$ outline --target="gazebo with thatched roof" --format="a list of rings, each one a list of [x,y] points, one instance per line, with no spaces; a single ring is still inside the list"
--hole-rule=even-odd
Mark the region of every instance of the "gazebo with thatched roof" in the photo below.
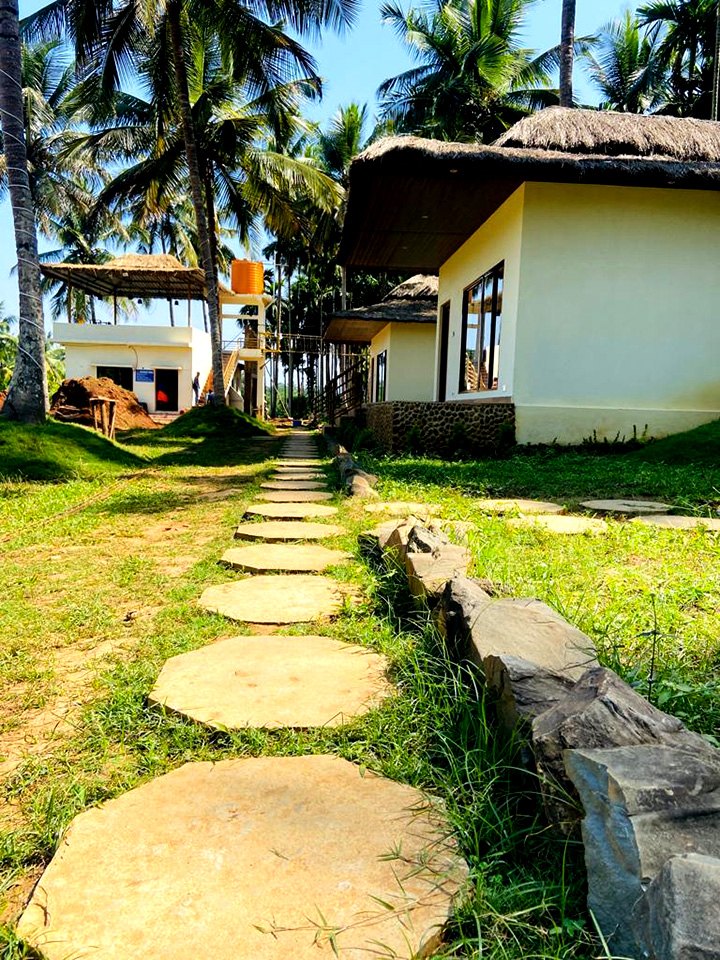
[[[720,353],[720,325],[716,317],[720,289],[716,244],[720,229],[720,124],[710,121],[551,107],[522,120],[491,145],[443,142],[396,136],[373,143],[351,166],[340,262],[349,268],[438,272],[440,315],[434,397],[447,396],[467,432],[492,444],[493,431],[514,429],[519,442],[579,442],[588,437],[660,436],[720,417],[720,388],[716,358]],[[423,421],[431,433],[435,415],[428,404]]]

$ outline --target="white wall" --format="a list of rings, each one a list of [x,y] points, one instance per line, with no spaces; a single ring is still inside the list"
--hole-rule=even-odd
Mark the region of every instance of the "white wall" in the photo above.
[[[632,435],[633,429],[655,436],[689,428],[720,415],[720,196],[717,192],[532,183],[525,184],[521,284],[513,391],[520,441],[578,442],[596,430],[599,436]]]
[[[169,369],[178,371],[178,409],[188,409],[192,403],[192,381],[196,371],[200,371],[201,388],[211,368],[211,351],[209,335],[195,328],[172,328],[120,325],[116,326],[67,324],[57,323],[54,327],[53,336],[56,341],[66,346],[66,377],[73,378],[96,376],[97,366],[119,366],[144,369]],[[133,373],[134,390],[139,400],[146,403],[150,412],[156,412],[155,383],[136,383]]]
[[[489,399],[512,396],[514,376],[513,364],[520,279],[523,221],[524,185],[509,197],[501,207],[442,266],[439,272],[439,306],[450,300],[450,330],[448,352],[447,400],[466,400]],[[499,390],[476,393],[459,393],[460,376],[463,291],[502,260],[505,264],[503,299],[502,332],[500,345]],[[437,370],[433,396],[437,396]],[[441,353],[438,340],[437,357]],[[440,336],[440,324],[436,333]]]
[[[372,403],[375,396],[374,390],[377,379],[377,355],[387,349],[386,401],[425,401],[434,399],[435,353],[436,326],[430,323],[405,323],[395,322],[387,325],[371,342],[370,355],[374,362],[374,373]]]

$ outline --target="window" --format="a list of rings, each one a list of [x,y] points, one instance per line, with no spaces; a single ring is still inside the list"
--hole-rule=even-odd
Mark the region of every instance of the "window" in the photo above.
[[[462,348],[460,378],[460,392],[471,393],[498,390],[498,385],[502,312],[504,263],[500,263],[464,291],[463,304]]]
[[[131,391],[134,389],[133,380],[133,369],[130,367],[105,366],[98,365],[96,369],[96,374],[97,378],[109,378],[117,385]]]
[[[386,378],[387,356],[387,350],[386,350],[377,355],[376,362],[375,397],[375,402],[384,402],[386,395]]]

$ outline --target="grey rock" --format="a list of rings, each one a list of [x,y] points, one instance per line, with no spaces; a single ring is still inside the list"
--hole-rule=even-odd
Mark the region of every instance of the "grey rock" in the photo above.
[[[417,526],[410,531],[405,559],[405,566],[410,591],[413,596],[427,602],[432,606],[438,602],[445,588],[447,582],[458,575],[465,575],[471,560],[470,552],[464,547],[447,543],[440,543],[433,552],[411,550],[418,542],[413,540],[414,532],[425,529]],[[427,545],[427,541],[422,540],[423,545]]]
[[[355,474],[351,474],[346,483],[346,485],[349,495],[355,497],[362,499],[376,499],[380,496],[363,478]]]
[[[491,598],[476,582],[464,576],[457,576],[448,582],[443,592],[440,605],[437,610],[436,621],[438,629],[450,652],[458,659],[468,658],[473,625]]]
[[[588,903],[614,955],[642,958],[643,953],[634,936],[633,913],[636,919],[645,891],[671,856],[700,853],[715,857],[720,856],[720,760],[663,745],[636,745],[594,750],[568,750],[565,755],[566,769],[580,796],[585,813],[582,830],[588,879]]]
[[[499,654],[484,657],[483,669],[487,686],[495,693],[497,717],[507,730],[513,731],[523,722],[529,723],[536,717],[552,707],[568,695],[576,682],[571,676],[510,654]]]
[[[720,960],[720,860],[699,854],[687,854],[671,857],[664,865],[660,873],[649,886],[645,897],[640,900],[635,912],[636,936],[642,956],[656,960]]]
[[[409,533],[408,540],[408,553],[421,553],[439,556],[441,551],[446,545],[451,545],[449,540],[440,530],[432,531],[426,527],[420,524],[416,524]]]
[[[377,486],[378,480],[377,476],[366,472],[356,466],[354,470],[354,475],[361,478],[367,482],[373,488]]]
[[[638,744],[663,744],[689,750],[699,755],[714,754],[714,750],[704,738],[688,730],[678,719],[659,711],[608,668],[597,667],[587,671],[560,702],[535,718],[532,727],[532,743],[548,819],[568,832],[581,816],[576,795],[566,774],[563,756],[566,749],[587,748],[595,749]]]

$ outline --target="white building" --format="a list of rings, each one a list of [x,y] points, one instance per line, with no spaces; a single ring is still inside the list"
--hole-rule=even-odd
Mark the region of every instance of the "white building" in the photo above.
[[[578,443],[587,437],[631,437],[635,431],[657,437],[720,418],[720,306],[720,275],[717,264],[720,229],[720,124],[689,119],[550,108],[521,121],[493,145],[457,144],[400,137],[379,141],[353,163],[340,261],[349,267],[439,272],[439,318],[433,364],[434,399],[452,405],[454,417],[476,423],[479,438],[489,425],[514,424],[517,441]],[[435,420],[431,403],[421,416],[429,423]]]

